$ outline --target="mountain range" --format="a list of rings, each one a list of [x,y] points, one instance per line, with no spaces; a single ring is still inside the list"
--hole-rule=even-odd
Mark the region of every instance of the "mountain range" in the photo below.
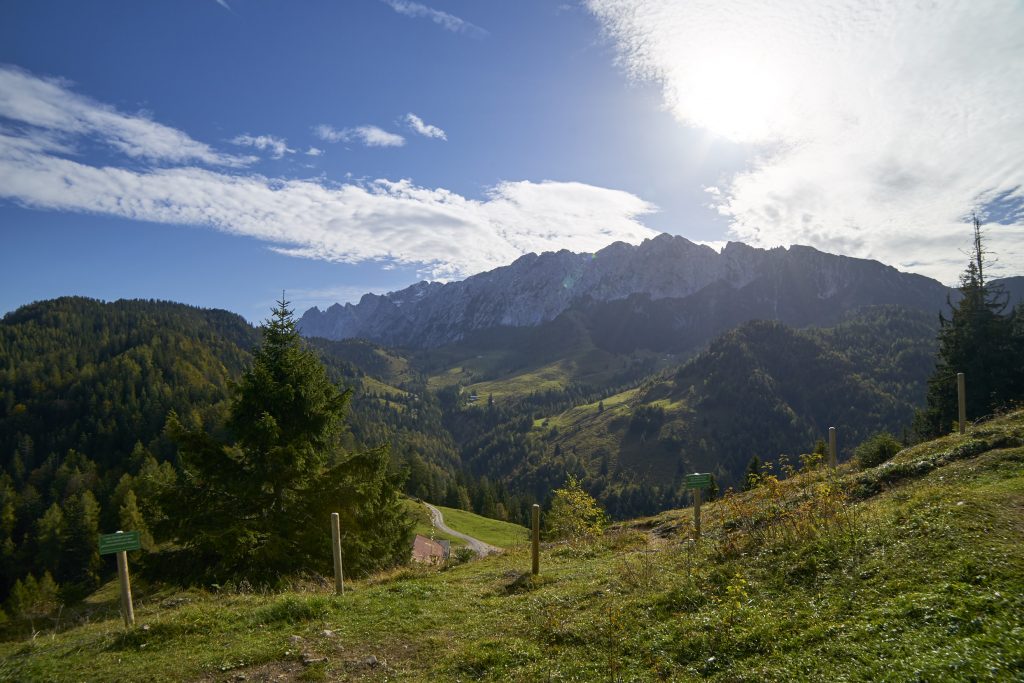
[[[333,339],[362,338],[393,347],[429,349],[460,341],[475,331],[492,328],[538,326],[575,307],[599,311],[604,304],[613,318],[644,308],[643,316],[656,319],[657,335],[681,334],[699,343],[747,319],[771,319],[798,326],[835,323],[845,312],[864,305],[897,304],[938,313],[951,290],[933,279],[903,272],[879,262],[829,254],[804,246],[762,249],[731,241],[720,252],[682,237],[663,234],[635,246],[617,242],[593,254],[564,251],[525,255],[510,265],[447,284],[422,282],[385,295],[365,294],[357,304],[335,304],[323,311],[313,307],[302,315],[299,325],[305,335]]]
[[[365,295],[359,304],[307,310],[299,324],[337,382],[354,390],[346,448],[390,444],[396,471],[406,471],[406,491],[424,499],[524,522],[530,507],[575,474],[616,518],[648,513],[682,503],[684,473],[710,470],[723,486],[736,485],[752,455],[767,461],[808,452],[833,424],[841,429],[841,458],[875,430],[903,431],[923,398],[932,368],[940,313],[958,293],[930,279],[867,260],[831,255],[806,247],[762,250],[731,242],[721,252],[664,234],[636,246],[615,244],[594,254],[552,253],[524,256],[508,266],[452,283],[423,283],[386,295]],[[194,424],[220,429],[224,405],[260,334],[237,314],[154,301],[103,302],[71,297],[28,305],[0,319],[0,453],[6,460],[0,476],[0,507],[13,506],[17,520],[7,532],[19,550],[2,562],[32,555],[31,532],[47,508],[89,490],[95,492],[104,518],[113,523],[119,504],[117,481],[175,461],[162,427],[171,408]],[[1024,276],[999,280],[1012,304],[1024,298]]]

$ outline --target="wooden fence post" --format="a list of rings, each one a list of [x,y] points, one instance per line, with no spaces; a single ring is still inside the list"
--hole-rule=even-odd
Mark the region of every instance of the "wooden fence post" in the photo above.
[[[336,594],[344,595],[344,586],[340,534],[340,517],[339,513],[331,513],[331,524],[333,555],[335,582]]]
[[[121,551],[117,553],[117,563],[123,616],[126,628],[134,626],[135,620],[129,576],[128,570],[127,551]]]
[[[959,434],[965,434],[966,416],[965,378],[964,373],[958,371],[957,376],[958,410],[959,428]]]
[[[693,489],[694,501],[694,538],[695,542],[699,542],[701,535],[701,515],[702,493],[702,489],[698,488]]]
[[[539,504],[533,504],[532,509],[532,575],[539,575],[539,549],[540,527],[540,508]]]
[[[836,467],[837,463],[837,432],[835,427],[829,427],[829,465],[832,467]]]

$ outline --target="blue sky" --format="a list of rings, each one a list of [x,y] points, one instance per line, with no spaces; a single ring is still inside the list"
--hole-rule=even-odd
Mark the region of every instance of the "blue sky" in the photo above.
[[[283,288],[298,308],[356,299],[362,292],[395,290],[423,278],[456,278],[509,262],[523,252],[562,248],[590,252],[616,239],[637,242],[662,230],[709,243],[735,238],[761,246],[798,243],[886,262],[952,282],[963,263],[963,213],[998,198],[1002,222],[989,231],[1005,274],[1022,272],[1024,236],[1020,221],[1022,99],[1021,9],[1014,3],[950,3],[922,14],[899,3],[868,16],[861,2],[790,4],[762,16],[767,3],[594,0],[586,2],[357,0],[301,3],[246,0],[35,2],[0,7],[0,311],[59,295],[160,298],[226,308],[258,321]],[[966,97],[951,103],[948,93],[960,86]]]

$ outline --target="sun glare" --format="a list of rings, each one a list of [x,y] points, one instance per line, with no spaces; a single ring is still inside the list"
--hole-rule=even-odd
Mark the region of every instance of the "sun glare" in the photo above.
[[[731,51],[727,52],[709,52],[704,59],[687,65],[679,82],[683,85],[676,94],[675,110],[678,116],[717,135],[738,142],[754,142],[782,135],[782,125],[787,114],[784,98],[785,86],[781,70],[755,54]]]

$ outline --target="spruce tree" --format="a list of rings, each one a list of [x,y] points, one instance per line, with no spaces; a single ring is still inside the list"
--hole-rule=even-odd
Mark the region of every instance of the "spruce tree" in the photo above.
[[[140,543],[143,550],[150,551],[154,548],[154,541],[147,524],[138,506],[135,493],[130,488],[125,495],[124,502],[119,508],[118,514],[120,531],[138,531],[140,535]]]
[[[61,556],[65,549],[65,520],[63,511],[58,503],[54,502],[36,523],[37,540],[36,561],[37,568],[44,571],[59,572]]]
[[[1014,316],[1004,315],[1007,307],[1007,297],[1002,290],[991,285],[985,278],[985,251],[979,219],[973,217],[974,237],[972,257],[960,280],[958,301],[947,300],[951,313],[949,319],[940,313],[939,347],[934,371],[929,381],[925,408],[915,415],[915,430],[921,438],[932,438],[949,432],[958,417],[956,374],[965,373],[967,415],[969,419],[976,419],[1024,398],[1024,377],[1021,373],[1021,337],[1015,334],[1014,320],[1022,314],[1019,309]]]
[[[64,546],[60,561],[61,582],[73,584],[80,591],[88,592],[99,584],[102,563],[98,550],[100,507],[92,491],[86,490],[81,493],[71,497],[64,506],[65,527]]]
[[[164,504],[168,515],[162,531],[177,540],[197,573],[185,579],[201,580],[243,579],[262,584],[275,583],[298,572],[328,574],[332,568],[328,542],[330,512],[341,513],[344,561],[347,572],[365,572],[396,563],[407,556],[409,526],[397,497],[396,478],[389,473],[389,456],[386,447],[348,454],[341,446],[344,411],[351,393],[339,391],[329,380],[322,362],[302,341],[287,302],[281,300],[264,326],[262,343],[236,388],[225,427],[234,440],[227,443],[199,427],[187,427],[173,412],[168,418],[168,431],[178,447],[181,470],[180,483]]]
[[[762,464],[760,459],[757,455],[753,455],[748,463],[744,476],[741,490],[746,491],[755,488],[761,483],[762,473]]]

